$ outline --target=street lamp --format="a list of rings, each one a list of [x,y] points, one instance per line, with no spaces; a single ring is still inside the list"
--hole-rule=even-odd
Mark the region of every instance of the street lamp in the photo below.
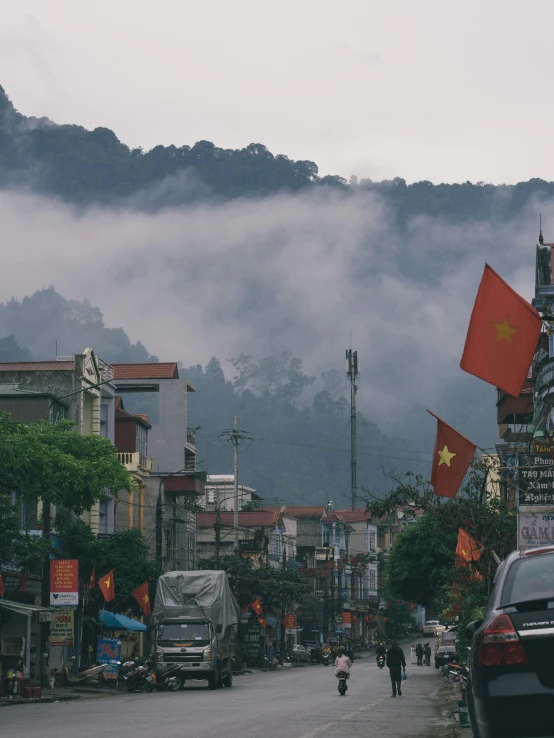
[[[232,495],[224,498],[216,502],[216,512],[215,535],[216,570],[219,568],[220,533],[221,525],[221,504],[230,499],[234,499],[236,502],[236,496]],[[237,507],[237,515],[235,535],[235,539],[238,540],[238,504]],[[236,552],[236,556],[238,556],[239,552],[237,547]]]
[[[161,566],[163,557],[162,550],[163,508],[162,497],[162,487],[167,479],[189,470],[184,468],[177,471],[175,471],[161,478],[159,484],[158,495],[156,505],[156,560]]]

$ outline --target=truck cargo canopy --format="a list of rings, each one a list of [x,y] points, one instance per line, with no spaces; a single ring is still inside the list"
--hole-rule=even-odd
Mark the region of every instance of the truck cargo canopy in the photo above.
[[[154,625],[165,619],[183,617],[208,617],[216,625],[222,625],[221,632],[217,637],[221,637],[228,627],[238,625],[240,614],[240,610],[231,591],[226,573],[222,571],[202,570],[204,571],[173,571],[160,576],[158,580],[152,620]]]

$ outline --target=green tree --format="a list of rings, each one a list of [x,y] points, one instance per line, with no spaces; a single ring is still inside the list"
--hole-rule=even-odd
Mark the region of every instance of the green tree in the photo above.
[[[151,600],[153,603],[157,578],[164,572],[157,562],[151,559],[147,543],[139,530],[134,529],[118,532],[106,538],[98,538],[86,523],[66,513],[57,518],[57,529],[63,542],[61,555],[79,559],[79,575],[82,588],[88,586],[89,579],[94,567],[97,579],[114,569],[116,603],[117,609],[140,615],[142,610],[132,595],[133,590],[148,580]],[[87,608],[88,614],[95,617],[104,602],[98,587],[90,591]]]
[[[456,611],[460,619],[460,643],[463,647],[463,631],[466,624],[485,607],[497,567],[496,558],[505,558],[516,546],[516,514],[506,501],[498,497],[488,497],[486,492],[489,475],[497,470],[498,462],[487,457],[474,461],[456,498],[443,501],[435,495],[427,480],[420,476],[409,473],[402,479],[396,479],[397,487],[385,498],[371,501],[366,508],[375,518],[400,510],[417,520],[416,512],[425,512],[421,519],[406,526],[400,533],[395,541],[386,571],[386,589],[400,598],[434,605],[446,614]],[[466,530],[482,547],[478,564],[471,567],[456,567],[454,561],[457,536],[460,528]]]
[[[231,588],[240,607],[245,607],[257,597],[261,599],[265,612],[279,615],[282,608],[291,609],[299,605],[308,593],[309,588],[304,577],[296,571],[276,569],[266,566],[254,569],[251,560],[229,556],[220,559],[218,568],[227,572]],[[199,569],[216,569],[215,557],[199,561]]]
[[[73,424],[66,421],[55,424],[44,422],[25,425],[11,419],[7,413],[0,413],[0,492],[20,495],[24,501],[35,502],[40,499],[46,504],[66,507],[76,512],[90,510],[94,503],[103,498],[107,489],[116,494],[120,489],[132,489],[132,482],[128,473],[119,461],[114,447],[108,439],[96,435],[84,436],[75,432]]]

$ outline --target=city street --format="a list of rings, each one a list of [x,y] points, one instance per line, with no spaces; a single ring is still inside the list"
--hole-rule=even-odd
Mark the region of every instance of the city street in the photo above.
[[[258,738],[262,735],[274,735],[280,738],[322,738],[342,736],[378,736],[382,738],[412,738],[427,734],[435,716],[431,697],[441,683],[434,667],[408,667],[408,677],[402,697],[392,699],[388,670],[379,670],[370,654],[355,662],[347,696],[340,697],[333,668],[316,665],[299,668],[282,668],[274,672],[248,674],[236,678],[233,687],[214,692],[193,683],[182,692],[126,695],[2,709],[0,721],[2,734],[34,738],[57,738],[63,733],[77,734],[82,738],[181,738],[186,735],[202,738],[221,736],[228,738]]]

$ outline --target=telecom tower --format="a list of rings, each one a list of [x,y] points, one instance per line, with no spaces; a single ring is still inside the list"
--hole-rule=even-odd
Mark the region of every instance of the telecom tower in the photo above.
[[[357,351],[353,351],[349,348],[346,352],[346,373],[350,381],[351,395],[351,500],[352,510],[357,510],[357,470],[356,447],[356,399],[357,387],[356,380],[359,375],[358,368],[358,358]]]

